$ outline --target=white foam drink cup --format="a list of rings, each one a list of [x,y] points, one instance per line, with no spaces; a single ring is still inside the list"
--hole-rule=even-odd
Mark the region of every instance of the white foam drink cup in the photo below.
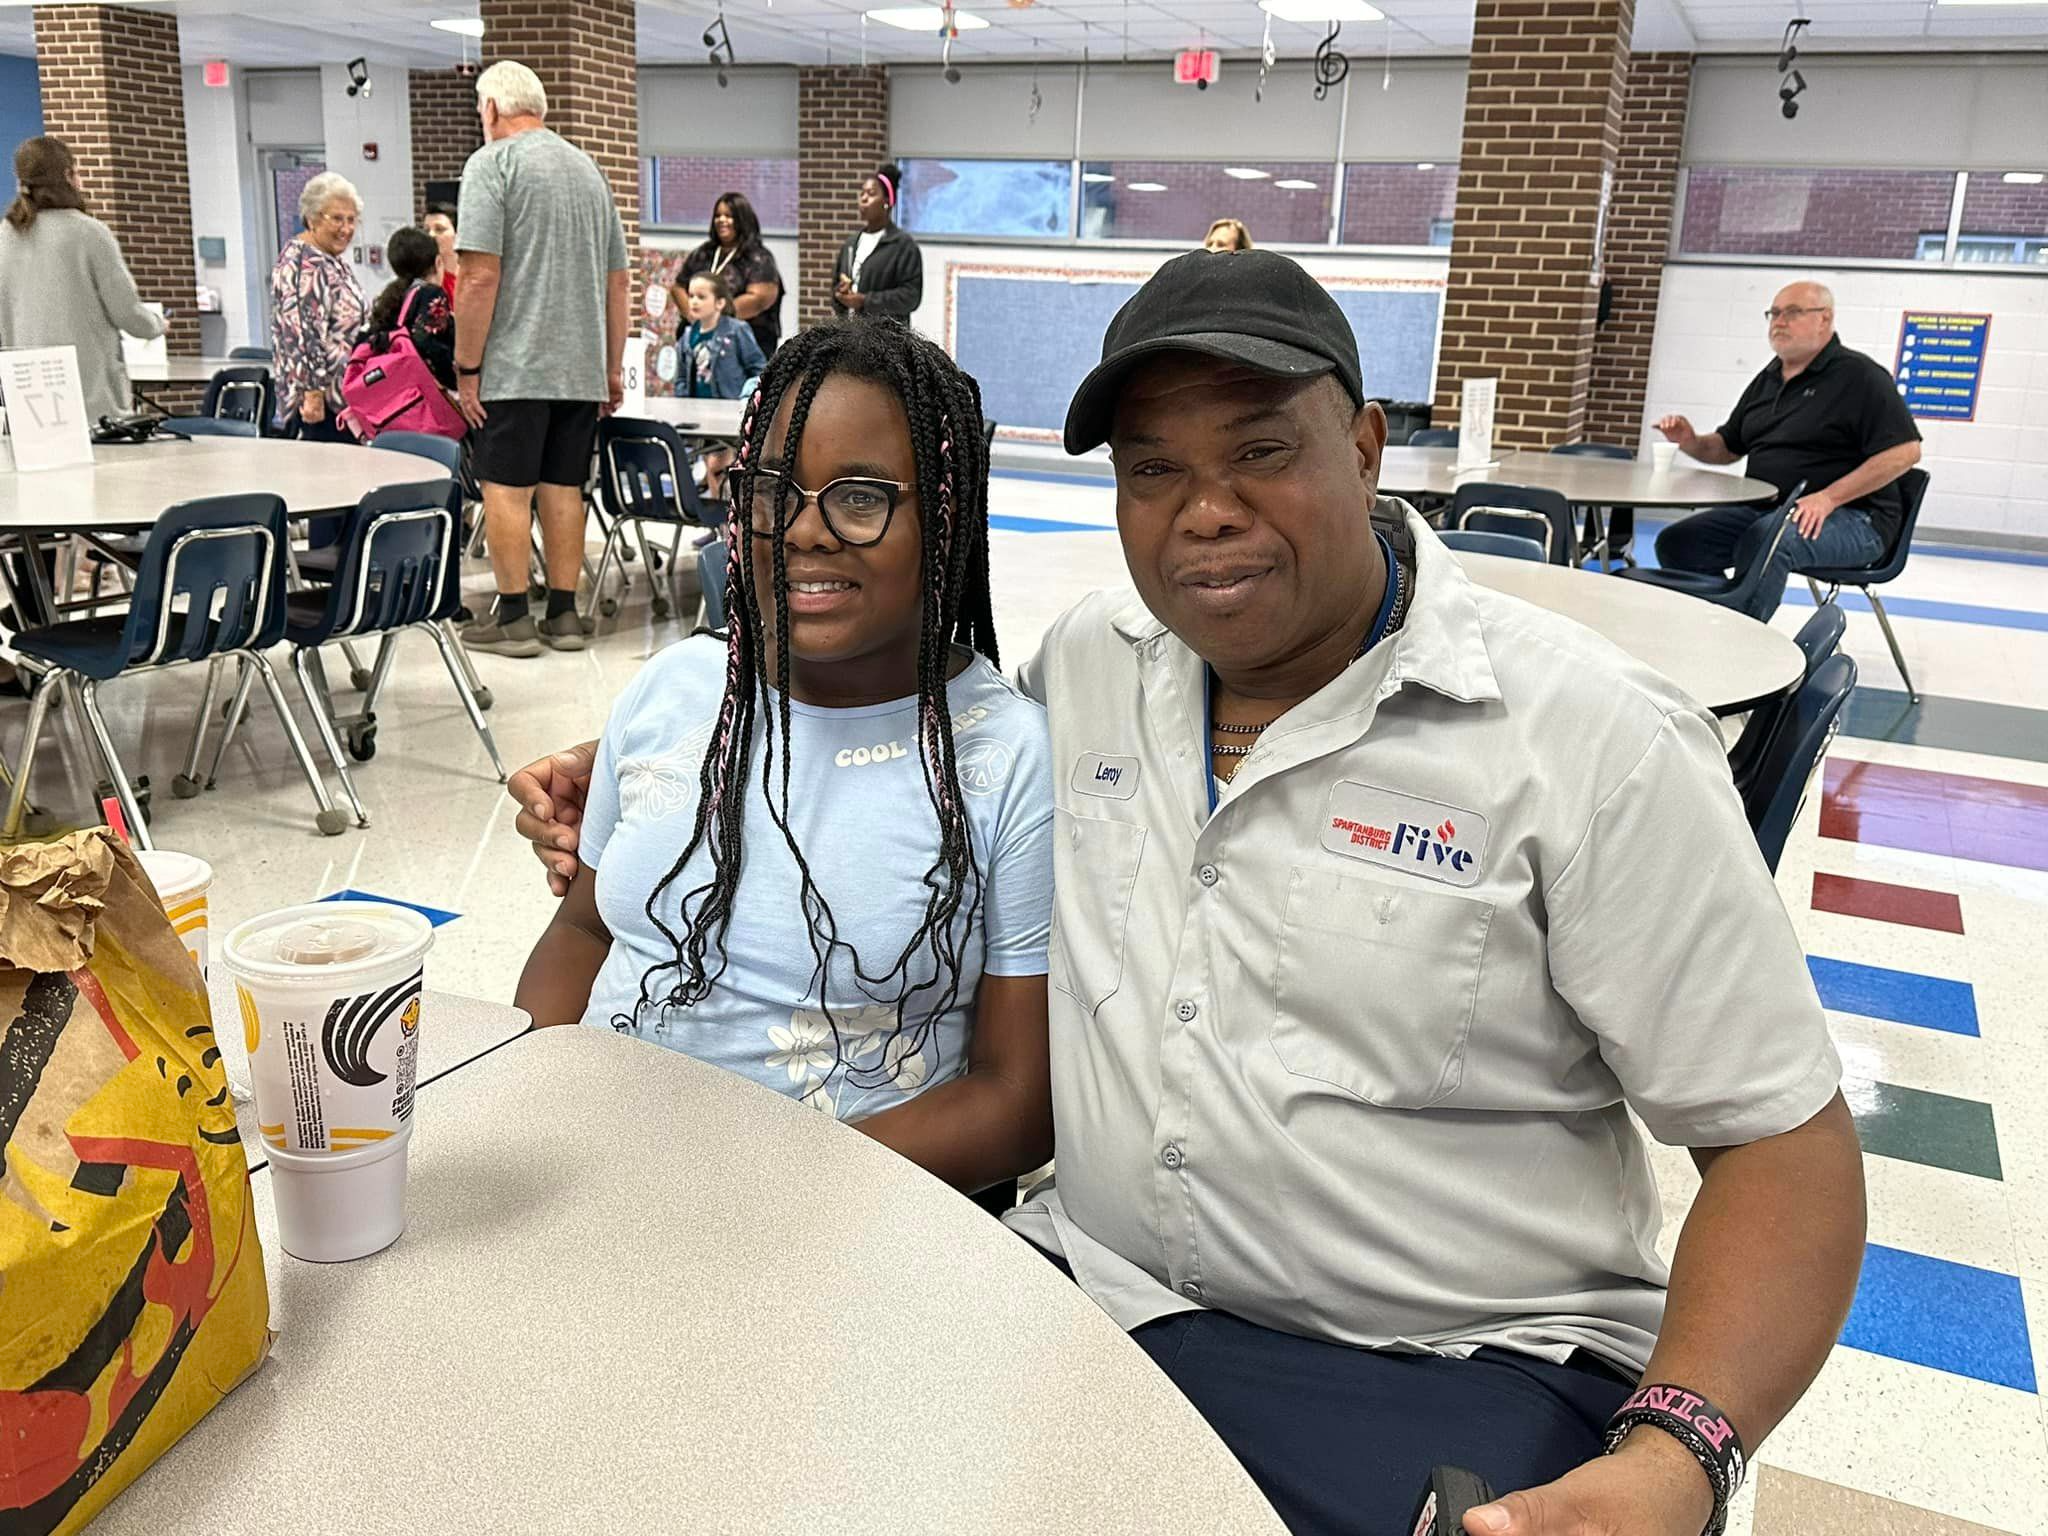
[[[157,892],[160,903],[204,978],[208,975],[210,959],[209,892],[214,877],[211,865],[195,856],[174,851],[134,849],[134,853]]]
[[[1661,475],[1673,471],[1678,450],[1678,445],[1668,441],[1659,441],[1652,444],[1652,457],[1654,470]]]
[[[413,1108],[425,954],[433,942],[432,926],[416,911],[379,902],[333,902],[286,908],[242,923],[227,936],[221,956],[235,983],[255,1093],[259,1129],[271,1164],[281,1242],[298,1258],[329,1262],[361,1257],[389,1246],[404,1228],[404,1184]]]

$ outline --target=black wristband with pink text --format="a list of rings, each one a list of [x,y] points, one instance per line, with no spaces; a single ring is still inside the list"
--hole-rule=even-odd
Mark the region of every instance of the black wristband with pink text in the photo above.
[[[1744,1447],[1730,1420],[1702,1395],[1671,1383],[1640,1386],[1622,1405],[1608,1423],[1604,1440],[1604,1452],[1611,1454],[1637,1425],[1655,1428],[1681,1442],[1699,1462],[1713,1490],[1714,1510],[1702,1536],[1719,1536],[1725,1526],[1728,1508],[1744,1480],[1747,1462]]]

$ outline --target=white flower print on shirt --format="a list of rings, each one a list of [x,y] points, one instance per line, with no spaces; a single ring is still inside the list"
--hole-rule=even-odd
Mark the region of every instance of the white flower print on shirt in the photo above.
[[[830,1029],[822,1015],[799,1009],[793,1015],[789,1026],[771,1025],[766,1034],[776,1050],[765,1057],[765,1064],[771,1068],[785,1068],[792,1085],[830,1075],[836,1066],[836,1056]]]
[[[893,1077],[895,1088],[909,1094],[922,1087],[930,1076],[931,1065],[922,1049],[914,1049],[908,1036],[899,1035],[889,1038],[881,1069]]]
[[[825,1079],[814,1075],[806,1079],[799,1101],[834,1118],[838,1117],[839,1107],[834,1094]]]
[[[617,766],[621,822],[659,820],[678,814],[689,805],[698,792],[703,759],[711,739],[713,724],[705,723],[668,751],[623,759]]]

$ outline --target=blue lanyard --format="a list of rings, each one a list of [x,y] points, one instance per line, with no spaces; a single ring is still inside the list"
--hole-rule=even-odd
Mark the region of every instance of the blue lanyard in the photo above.
[[[1366,643],[1361,652],[1368,651],[1384,639],[1392,619],[1399,581],[1397,557],[1387,536],[1374,530],[1385,564],[1386,582],[1381,605]],[[1220,804],[1209,742],[1204,742],[1203,773],[1209,812],[1212,818]],[[1205,705],[1205,734],[1214,737],[1213,697],[1214,673],[1204,664]]]

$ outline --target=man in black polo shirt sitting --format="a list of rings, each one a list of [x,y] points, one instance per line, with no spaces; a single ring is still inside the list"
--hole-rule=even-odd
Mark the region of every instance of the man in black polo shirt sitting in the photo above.
[[[1781,290],[1766,313],[1774,359],[1751,382],[1719,431],[1699,435],[1684,415],[1665,416],[1657,428],[1683,452],[1707,464],[1726,465],[1748,455],[1747,474],[1776,486],[1781,497],[1804,481],[1794,529],[1788,530],[1747,612],[1765,621],[1776,611],[1791,571],[1869,564],[1890,548],[1904,515],[1897,479],[1921,457],[1920,435],[1889,373],[1874,359],[1844,347],[1834,332],[1832,293],[1822,284],[1800,281]],[[1776,531],[1776,509],[1732,506],[1694,514],[1666,528],[1656,539],[1657,558],[1666,568],[1712,573],[1747,569],[1756,552]]]

